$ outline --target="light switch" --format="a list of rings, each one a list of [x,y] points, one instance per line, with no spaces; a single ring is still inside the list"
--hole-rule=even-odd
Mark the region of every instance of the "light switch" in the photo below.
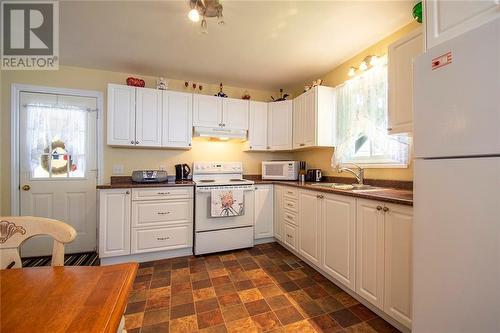
[[[124,169],[123,165],[113,165],[112,168],[112,174],[115,175],[122,175],[124,171]]]

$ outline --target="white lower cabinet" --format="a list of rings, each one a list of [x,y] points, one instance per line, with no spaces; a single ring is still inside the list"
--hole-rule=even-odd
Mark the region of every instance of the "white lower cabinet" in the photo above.
[[[273,185],[255,185],[255,196],[254,229],[254,239],[257,239],[273,237],[274,211],[273,196]]]
[[[130,254],[130,227],[131,189],[111,189],[107,190],[99,190],[99,257],[110,257]]]
[[[356,267],[356,292],[369,302],[382,309],[383,308],[384,286],[384,211],[376,209],[381,206],[376,201],[366,200],[358,200],[357,207]]]
[[[313,263],[320,266],[321,238],[321,211],[320,206],[321,202],[320,199],[324,196],[318,192],[308,191],[300,191],[299,195],[298,206],[299,241],[299,252]]]
[[[279,240],[284,240],[283,235],[283,218],[284,214],[283,199],[283,192],[284,188],[281,186],[274,186],[274,237]]]
[[[99,257],[111,257],[192,247],[193,241],[193,189],[189,187],[176,188],[162,187],[159,188],[109,189],[99,191],[100,202],[99,239]]]
[[[329,194],[324,194],[322,209],[322,240],[323,256],[321,266],[326,272],[350,289],[355,291],[355,255],[356,233],[356,199],[351,197],[341,195]]]
[[[379,202],[372,200],[355,198],[348,196],[301,189],[285,186],[275,186],[275,220],[274,235],[285,247],[296,252],[312,265],[320,269],[406,327],[411,328],[412,272],[412,242],[413,207]]]
[[[385,266],[384,273],[385,278],[384,311],[393,318],[407,327],[411,327],[412,303],[412,234],[413,212],[412,207],[392,204],[385,204],[385,208],[389,209],[385,213]]]

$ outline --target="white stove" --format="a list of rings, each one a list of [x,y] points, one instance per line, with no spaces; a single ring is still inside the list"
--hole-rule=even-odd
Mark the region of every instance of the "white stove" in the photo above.
[[[193,180],[196,186],[195,199],[195,240],[194,251],[195,255],[224,251],[253,246],[254,200],[254,182],[243,178],[243,166],[241,162],[193,162]],[[236,216],[216,216],[211,215],[212,196],[221,191],[243,191],[243,209],[241,214]]]

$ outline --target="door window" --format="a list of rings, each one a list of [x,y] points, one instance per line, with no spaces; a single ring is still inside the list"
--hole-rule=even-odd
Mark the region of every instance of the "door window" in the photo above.
[[[27,119],[26,144],[28,148],[31,179],[49,179],[82,178],[86,177],[86,152],[87,110],[83,108],[73,107],[58,107],[46,105],[27,105]]]

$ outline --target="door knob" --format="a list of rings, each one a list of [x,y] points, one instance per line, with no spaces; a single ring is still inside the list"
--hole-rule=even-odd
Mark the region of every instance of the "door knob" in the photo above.
[[[29,191],[31,187],[29,186],[31,185],[25,185],[21,188],[25,191]]]

